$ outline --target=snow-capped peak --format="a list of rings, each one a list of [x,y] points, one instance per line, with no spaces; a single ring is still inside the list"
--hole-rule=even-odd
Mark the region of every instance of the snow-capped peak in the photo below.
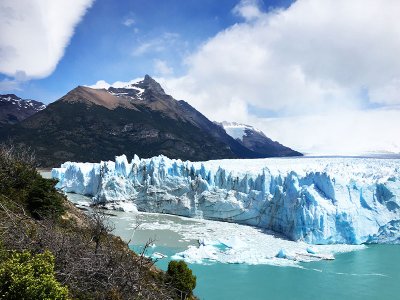
[[[13,105],[19,108],[18,109],[18,110],[25,109],[29,109],[37,112],[38,111],[45,109],[47,107],[43,103],[33,100],[26,99],[22,99],[19,97],[13,94],[6,94],[4,95],[0,95],[0,102],[5,103],[9,105]]]
[[[96,84],[87,87],[98,89],[105,89],[111,94],[116,96],[127,97],[132,99],[143,100],[142,96],[146,90],[150,90],[154,93],[159,94],[166,94],[160,84],[148,75],[144,75],[146,76],[142,79],[135,79],[128,82],[117,81],[112,84],[107,83],[106,81],[102,80],[97,81]]]
[[[14,94],[3,94],[5,95],[0,95],[0,100],[3,102],[17,102],[22,99]]]
[[[40,111],[46,108],[46,105],[38,101],[27,99],[23,99],[13,94],[4,94],[0,96],[0,124],[15,124]]]
[[[259,133],[263,134],[262,131],[250,125],[243,124],[235,122],[231,122],[223,121],[224,122],[220,123],[227,133],[229,135],[235,139],[238,139],[242,141],[244,136],[246,135],[246,130],[255,131]]]

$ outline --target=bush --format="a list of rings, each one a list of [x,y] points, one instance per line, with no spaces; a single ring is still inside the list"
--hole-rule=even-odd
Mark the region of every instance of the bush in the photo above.
[[[0,194],[17,203],[21,204],[37,219],[45,217],[58,217],[64,212],[64,208],[63,204],[64,200],[63,196],[54,188],[56,181],[51,179],[43,179],[36,169],[33,156],[27,148],[17,148],[11,145],[0,145],[0,146]]]
[[[7,259],[0,263],[0,299],[23,299],[27,300],[46,299],[68,299],[68,289],[64,287],[55,279],[54,272],[54,258],[52,254],[47,251],[42,254],[32,255],[26,251],[21,253],[14,253]]]
[[[61,215],[64,211],[63,201],[63,197],[54,187],[58,181],[54,180],[41,178],[39,174],[39,176],[35,177],[30,184],[27,189],[27,196],[26,200],[28,209],[32,215],[36,218],[40,218],[49,216],[53,216],[57,217]]]
[[[191,270],[184,261],[170,261],[168,265],[167,275],[168,275],[171,282],[174,287],[185,294],[191,296],[196,286],[196,276],[193,275]]]

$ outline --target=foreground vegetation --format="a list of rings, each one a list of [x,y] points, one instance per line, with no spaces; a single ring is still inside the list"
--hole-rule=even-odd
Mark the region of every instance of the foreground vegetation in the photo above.
[[[70,204],[54,187],[55,181],[42,178],[35,168],[34,158],[25,150],[3,145],[0,149],[0,299],[195,299],[192,292],[196,284],[196,279],[184,263],[171,263],[167,273],[154,268],[154,262],[143,255],[138,255],[131,251],[121,239],[110,234],[112,228],[103,214],[95,211],[92,215],[87,216]]]

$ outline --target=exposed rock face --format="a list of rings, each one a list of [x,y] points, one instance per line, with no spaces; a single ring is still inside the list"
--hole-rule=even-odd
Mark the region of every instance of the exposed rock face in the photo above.
[[[0,96],[0,125],[11,124],[15,124],[21,121],[42,110],[46,107],[44,104],[38,101],[32,100],[21,99],[21,98],[13,94],[5,94]]]

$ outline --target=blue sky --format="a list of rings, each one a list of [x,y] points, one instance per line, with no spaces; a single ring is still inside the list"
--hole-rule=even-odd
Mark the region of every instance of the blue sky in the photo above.
[[[92,84],[101,79],[112,82],[119,80],[126,81],[149,74],[155,76],[159,75],[154,66],[156,61],[163,61],[174,70],[174,75],[178,76],[184,74],[185,70],[184,58],[208,39],[212,37],[220,31],[242,21],[240,17],[231,12],[238,0],[134,0],[130,1],[96,0],[88,10],[77,26],[63,57],[59,61],[55,70],[51,75],[42,79],[28,81],[20,85],[18,90],[12,91],[0,90],[0,93],[13,92],[24,98],[32,98],[40,100],[46,103],[54,101],[76,86],[82,84]],[[266,9],[288,6],[289,1],[285,0],[258,2]],[[0,81],[8,77],[0,74]]]
[[[92,85],[101,79],[109,83],[133,80],[148,74],[156,78],[168,93],[178,99],[184,99],[212,120],[242,122],[261,128],[269,137],[303,152],[318,154],[356,154],[368,152],[400,152],[400,39],[400,1],[390,0],[383,5],[381,0],[155,0],[114,1],[110,0],[1,0],[0,5],[0,93],[14,93],[24,98],[32,98],[48,103],[57,99],[78,85]]]

